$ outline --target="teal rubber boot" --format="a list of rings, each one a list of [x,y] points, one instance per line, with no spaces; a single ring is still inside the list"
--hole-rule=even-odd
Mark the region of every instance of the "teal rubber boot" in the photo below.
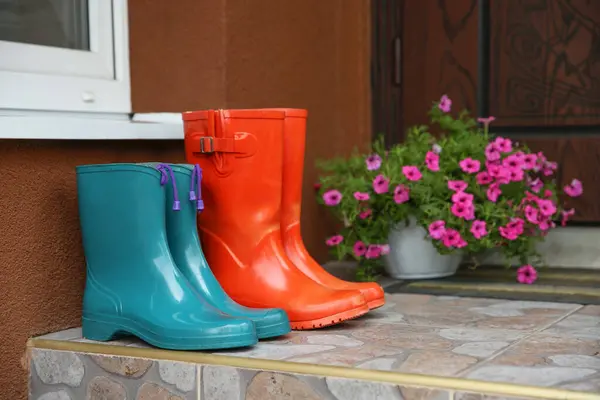
[[[177,265],[195,289],[211,304],[223,312],[236,317],[243,317],[251,319],[255,324],[258,338],[263,339],[279,336],[289,333],[291,329],[287,314],[282,309],[262,309],[250,308],[240,305],[231,299],[223,289],[209,267],[202,251],[197,228],[197,213],[204,208],[200,193],[201,171],[199,167],[185,164],[170,164],[175,176],[176,189],[171,187],[171,181],[167,192],[167,202],[175,201],[172,195],[176,192],[181,200],[181,211],[177,213],[168,208],[166,220],[168,242],[174,259]]]
[[[134,335],[156,347],[177,350],[208,350],[250,346],[258,342],[254,325],[251,320],[225,315],[200,297],[177,268],[169,249],[166,233],[165,216],[166,197],[164,184],[171,178],[167,171],[134,164],[78,165],[77,176],[79,211],[87,273],[83,304],[82,328],[84,337],[91,340],[106,341],[128,335]]]

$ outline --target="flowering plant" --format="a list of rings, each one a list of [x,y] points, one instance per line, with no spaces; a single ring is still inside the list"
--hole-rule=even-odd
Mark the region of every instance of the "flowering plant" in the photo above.
[[[347,159],[335,159],[320,164],[325,174],[320,178],[319,199],[345,223],[342,232],[326,240],[339,258],[350,256],[360,261],[357,277],[361,279],[373,279],[379,258],[388,251],[387,236],[390,229],[400,223],[408,223],[410,216],[427,231],[427,237],[441,254],[460,252],[471,255],[476,267],[476,255],[491,249],[499,249],[509,267],[516,258],[523,266],[518,270],[517,279],[523,283],[533,283],[538,275],[532,264],[540,266],[544,262],[535,247],[559,221],[564,225],[575,210],[567,208],[559,199],[580,196],[583,191],[581,182],[575,179],[561,190],[557,188],[554,176],[558,164],[547,159],[542,152],[532,152],[528,148],[503,137],[492,137],[488,130],[493,117],[479,119],[480,126],[465,110],[455,117],[451,113],[451,100],[444,95],[430,110],[431,126],[444,133],[434,136],[429,131],[429,126],[412,127],[405,142],[391,147],[387,152],[381,140],[375,141],[371,154],[365,155],[356,152]]]

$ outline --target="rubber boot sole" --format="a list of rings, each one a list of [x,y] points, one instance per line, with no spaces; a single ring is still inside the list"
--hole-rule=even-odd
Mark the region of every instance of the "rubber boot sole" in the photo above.
[[[369,312],[368,306],[366,304],[357,308],[314,320],[304,321],[290,321],[293,330],[305,330],[318,329],[338,324],[342,322],[358,318]]]
[[[111,317],[103,318],[101,322],[96,315],[93,319],[82,317],[82,335],[85,339],[97,341],[109,341],[128,336],[134,336],[139,338],[152,346],[169,350],[217,350],[251,346],[257,343],[257,338],[254,332],[247,332],[249,333],[201,337],[193,337],[183,338],[174,336],[170,337],[160,336],[148,329],[140,326],[124,318],[116,317]]]
[[[256,333],[259,340],[272,338],[282,336],[289,333],[291,329],[289,321],[285,321],[274,324],[263,326],[256,324],[255,320],[256,329]]]
[[[368,302],[368,304],[369,310],[373,310],[382,307],[385,303],[385,299],[383,296],[382,298],[371,300],[373,301]]]

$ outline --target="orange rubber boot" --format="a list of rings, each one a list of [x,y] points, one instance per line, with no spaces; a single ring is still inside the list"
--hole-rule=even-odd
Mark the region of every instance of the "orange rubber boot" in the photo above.
[[[299,271],[287,257],[281,239],[280,222],[281,210],[284,112],[273,110],[214,110],[183,113],[187,162],[200,165],[203,171],[202,192],[205,209],[199,216],[199,230],[208,263],[225,291],[238,303],[248,307],[261,308],[283,308],[287,313],[293,329],[312,329],[331,325],[366,314],[369,309],[362,294],[355,290],[335,290],[317,283]]]
[[[296,266],[302,272],[313,280],[327,287],[338,290],[359,290],[367,300],[369,308],[373,309],[383,306],[385,301],[383,288],[376,283],[358,283],[344,281],[330,274],[309,255],[302,240],[300,223],[303,171],[305,148],[306,127],[307,111],[300,109],[282,109],[286,114],[284,130],[284,148],[282,210],[281,228],[283,242],[287,256]]]

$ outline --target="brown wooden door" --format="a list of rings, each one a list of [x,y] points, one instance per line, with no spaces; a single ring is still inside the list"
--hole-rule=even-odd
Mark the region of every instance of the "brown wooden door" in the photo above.
[[[372,34],[371,49],[372,53],[371,62],[372,104],[372,113],[373,131],[376,136],[383,135],[387,144],[398,143],[403,138],[398,134],[404,131],[402,87],[402,44],[403,0],[371,0]]]
[[[571,200],[569,204],[577,209],[575,221],[600,222],[600,0],[410,0],[404,2],[402,24],[402,113],[403,128],[395,134],[400,140],[406,127],[427,121],[426,113],[433,101],[445,93],[453,99],[453,109],[467,108],[479,116],[495,115],[494,133],[506,135],[526,143],[534,150],[541,150],[562,166],[557,178],[563,185],[575,177],[584,182],[584,196]]]

